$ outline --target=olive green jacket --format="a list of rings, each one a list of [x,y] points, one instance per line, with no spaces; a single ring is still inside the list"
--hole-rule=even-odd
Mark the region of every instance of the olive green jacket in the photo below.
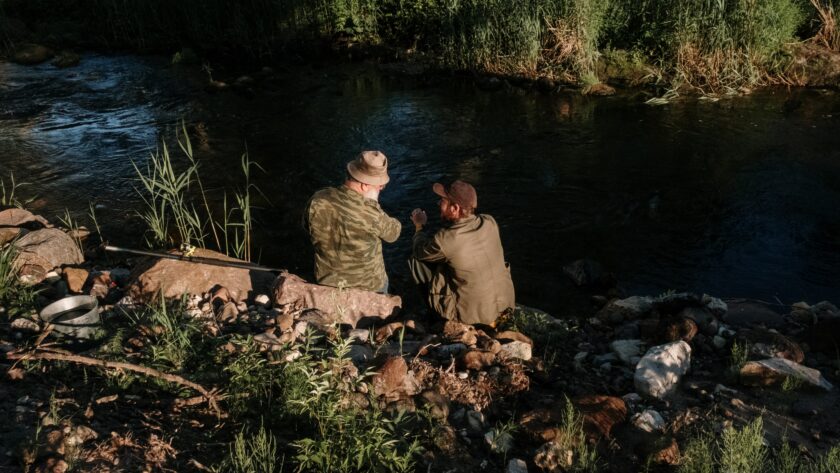
[[[492,324],[504,310],[515,306],[515,295],[509,267],[505,262],[497,224],[491,215],[481,214],[464,218],[430,236],[421,231],[416,233],[413,239],[413,256],[423,262],[438,264],[430,285],[429,304],[445,318],[469,324]]]
[[[343,284],[348,287],[377,291],[382,289],[387,281],[382,251],[382,240],[392,243],[400,236],[401,225],[398,220],[390,217],[382,210],[378,202],[364,197],[360,194],[344,186],[328,188],[317,191],[309,201],[304,218],[315,252],[315,276],[318,283],[337,287]]]

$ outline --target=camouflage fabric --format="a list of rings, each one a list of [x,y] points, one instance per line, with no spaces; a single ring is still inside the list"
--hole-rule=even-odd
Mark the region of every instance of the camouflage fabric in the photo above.
[[[316,192],[310,200],[305,215],[306,223],[315,251],[315,277],[320,285],[338,286],[342,280],[347,287],[360,288],[375,291],[381,290],[387,281],[382,252],[382,240],[392,244],[399,236],[402,224],[396,219],[388,216],[375,200],[369,199],[344,186],[328,188]]]

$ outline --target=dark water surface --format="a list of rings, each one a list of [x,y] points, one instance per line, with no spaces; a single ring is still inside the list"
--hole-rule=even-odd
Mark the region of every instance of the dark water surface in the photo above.
[[[342,180],[345,164],[361,148],[381,148],[391,159],[391,182],[381,197],[383,207],[406,224],[400,241],[386,248],[386,261],[395,291],[407,291],[406,259],[412,231],[407,215],[416,205],[436,213],[436,199],[430,190],[432,182],[460,177],[476,184],[481,211],[493,214],[501,225],[506,255],[511,262],[519,301],[565,315],[585,296],[562,275],[562,265],[584,256],[598,261],[615,273],[628,293],[655,295],[670,289],[789,302],[840,300],[840,95],[824,91],[770,91],[743,98],[708,101],[689,100],[660,107],[645,106],[641,97],[584,98],[574,94],[550,96],[519,90],[486,92],[458,79],[423,80],[385,76],[365,65],[290,69],[257,79],[251,90],[204,91],[206,76],[199,71],[172,67],[159,58],[86,56],[79,67],[59,71],[49,65],[26,67],[0,63],[0,176],[10,174],[33,184],[19,192],[25,196],[37,195],[37,211],[52,219],[67,208],[85,223],[89,200],[96,204],[105,237],[116,244],[141,245],[143,228],[134,212],[142,207],[136,194],[132,159],[141,166],[163,137],[171,139],[181,117],[191,130],[204,181],[214,199],[241,183],[238,159],[245,148],[267,171],[253,179],[272,202],[258,212],[257,245],[262,263],[308,274],[311,270],[311,251],[300,223],[302,207],[313,191]]]

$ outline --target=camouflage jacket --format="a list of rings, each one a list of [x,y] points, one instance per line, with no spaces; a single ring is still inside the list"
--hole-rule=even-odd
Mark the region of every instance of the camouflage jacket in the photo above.
[[[382,252],[382,240],[392,244],[399,236],[402,224],[396,219],[388,216],[381,208],[378,202],[367,198],[344,186],[328,188],[317,191],[309,201],[305,215],[305,224],[310,235],[315,252],[315,278],[320,285],[338,286],[343,279],[345,286],[377,291],[383,288],[387,280]]]

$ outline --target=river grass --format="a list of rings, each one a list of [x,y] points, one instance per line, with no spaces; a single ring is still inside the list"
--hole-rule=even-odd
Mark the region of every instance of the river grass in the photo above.
[[[106,44],[109,48],[174,52],[187,46],[206,58],[224,54],[261,61],[291,54],[300,55],[322,50],[325,45],[348,41],[392,46],[423,53],[437,64],[451,69],[555,78],[584,85],[600,81],[599,64],[615,50],[628,51],[656,77],[665,77],[671,86],[693,88],[703,91],[721,91],[783,80],[788,44],[814,38],[831,49],[840,46],[832,12],[838,0],[389,0],[245,0],[238,2],[184,0],[180,2],[127,0],[76,0],[62,3],[60,8],[45,8],[50,0],[1,0],[0,14],[22,19],[41,36],[59,42],[70,39],[68,32],[75,30],[82,42]],[[12,40],[8,32],[2,40],[8,45]]]

